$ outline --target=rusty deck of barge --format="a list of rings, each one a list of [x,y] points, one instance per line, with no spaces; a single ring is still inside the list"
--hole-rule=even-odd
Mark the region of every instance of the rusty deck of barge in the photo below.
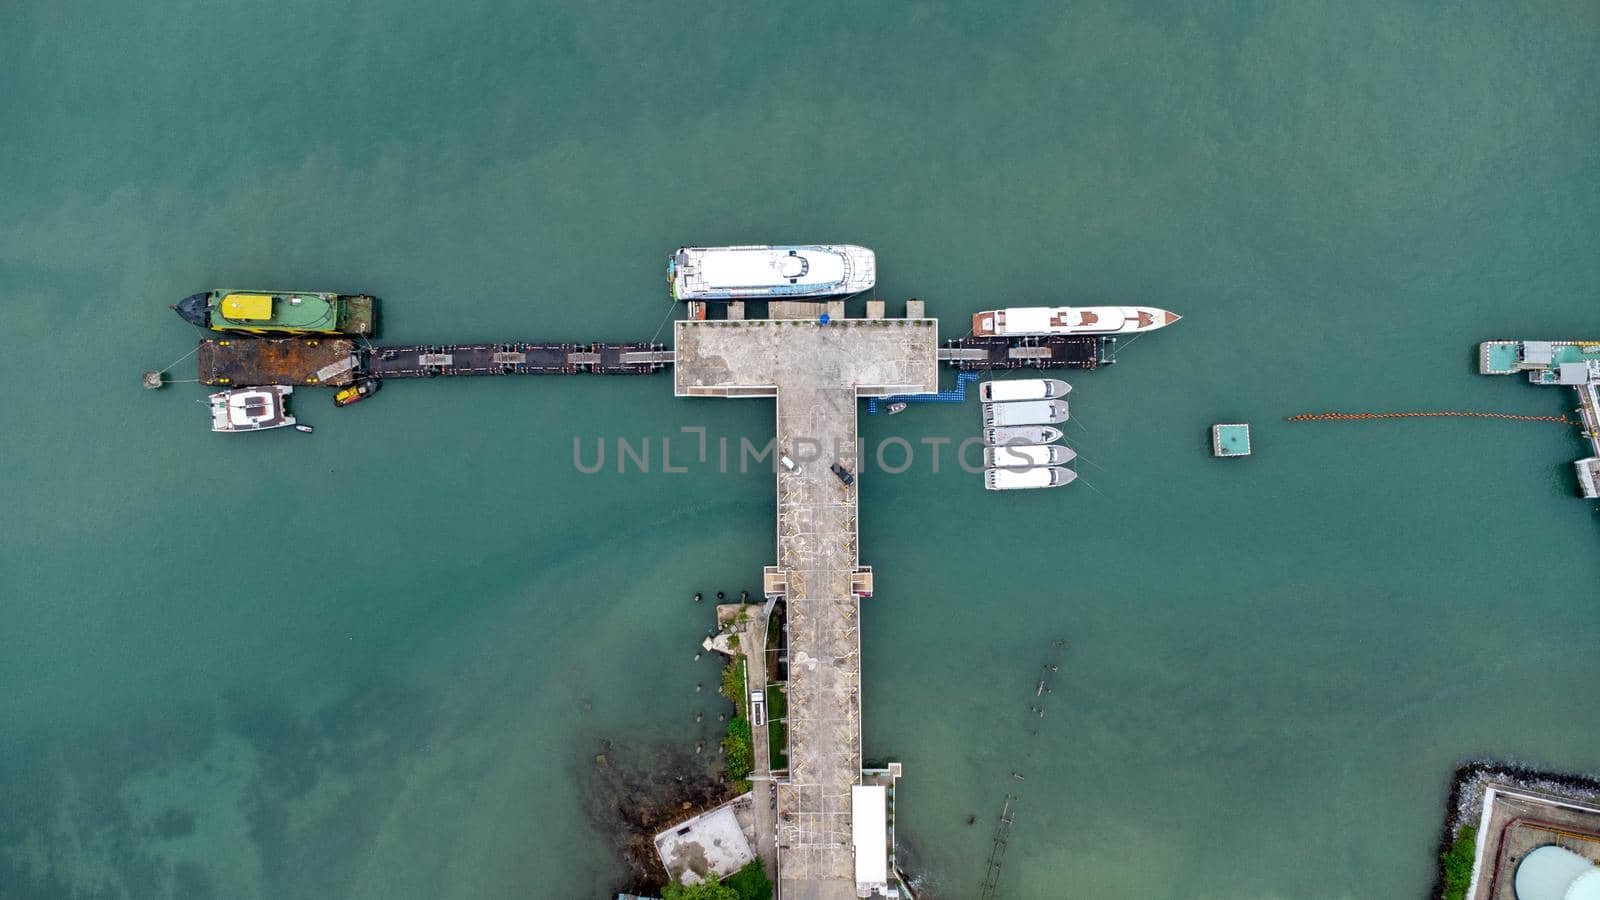
[[[352,384],[361,362],[355,342],[343,339],[288,339],[235,338],[202,340],[198,348],[198,373],[201,384],[230,387],[276,385],[341,387]]]

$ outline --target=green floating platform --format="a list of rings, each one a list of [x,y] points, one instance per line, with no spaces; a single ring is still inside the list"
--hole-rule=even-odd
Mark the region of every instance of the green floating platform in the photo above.
[[[1213,457],[1241,457],[1251,455],[1250,428],[1248,424],[1217,424],[1212,426]]]

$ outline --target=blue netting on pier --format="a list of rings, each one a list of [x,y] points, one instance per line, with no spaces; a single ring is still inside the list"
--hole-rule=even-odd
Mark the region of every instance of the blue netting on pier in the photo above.
[[[940,391],[934,394],[898,395],[885,398],[868,398],[868,415],[878,414],[880,404],[886,404],[896,402],[917,403],[965,403],[967,384],[978,381],[979,375],[975,372],[958,372],[954,389]]]

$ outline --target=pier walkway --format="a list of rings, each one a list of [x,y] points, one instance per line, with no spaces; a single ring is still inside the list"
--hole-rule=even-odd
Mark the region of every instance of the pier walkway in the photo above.
[[[777,481],[777,564],[788,609],[789,673],[788,687],[789,777],[778,782],[778,887],[782,900],[844,900],[856,897],[851,788],[861,781],[859,601],[851,588],[858,564],[857,398],[938,392],[938,321],[930,319],[869,320],[849,319],[824,324],[804,320],[679,321],[675,330],[674,390],[679,397],[774,397],[777,401],[778,450],[799,463],[795,472],[780,466]],[[836,461],[857,476],[857,483],[847,486],[829,468]]]

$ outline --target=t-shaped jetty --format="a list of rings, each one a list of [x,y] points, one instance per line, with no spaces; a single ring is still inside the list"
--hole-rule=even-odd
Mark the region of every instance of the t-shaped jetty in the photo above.
[[[679,397],[776,398],[777,451],[797,464],[777,466],[777,562],[765,579],[767,595],[786,599],[789,645],[789,775],[778,782],[776,855],[780,896],[785,900],[842,900],[864,896],[879,882],[883,859],[857,859],[851,789],[862,782],[860,678],[859,594],[870,593],[870,573],[859,564],[858,479],[843,479],[830,468],[835,461],[851,475],[856,473],[858,397],[937,393],[939,354],[936,319],[886,319],[681,321],[675,324],[674,391]]]

